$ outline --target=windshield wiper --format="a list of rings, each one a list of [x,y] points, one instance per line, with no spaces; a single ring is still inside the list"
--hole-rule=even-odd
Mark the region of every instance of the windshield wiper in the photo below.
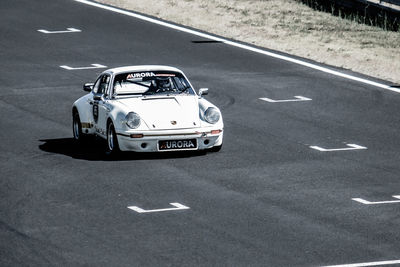
[[[190,87],[186,87],[182,90],[181,90],[179,94],[181,94],[187,91]]]

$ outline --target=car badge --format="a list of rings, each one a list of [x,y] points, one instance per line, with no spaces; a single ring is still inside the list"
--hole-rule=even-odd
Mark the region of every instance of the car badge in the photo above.
[[[176,125],[177,123],[177,121],[171,121],[172,126],[173,125]]]

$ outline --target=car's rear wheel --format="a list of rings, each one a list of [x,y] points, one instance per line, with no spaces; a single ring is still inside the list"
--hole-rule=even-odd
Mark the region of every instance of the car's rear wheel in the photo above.
[[[118,140],[116,134],[115,129],[112,122],[111,121],[108,125],[107,130],[107,139],[106,154],[109,155],[114,155],[118,154],[119,150]]]

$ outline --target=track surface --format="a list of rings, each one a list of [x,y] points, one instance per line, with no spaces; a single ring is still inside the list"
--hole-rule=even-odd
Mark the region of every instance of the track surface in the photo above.
[[[197,42],[204,39],[107,11],[66,0],[2,0],[0,6],[0,69],[1,151],[0,160],[0,266],[52,266],[65,265],[74,266],[201,265],[315,266],[400,259],[400,204],[364,205],[351,199],[357,197],[372,201],[395,200],[392,195],[400,195],[399,177],[400,141],[397,134],[400,126],[399,108],[400,95],[222,44]],[[196,88],[210,87],[209,100],[221,108],[226,126],[224,147],[220,153],[165,154],[141,155],[128,153],[115,160],[108,160],[102,153],[101,142],[92,142],[86,147],[78,147],[72,142],[71,117],[71,103],[84,94],[81,84],[94,80],[101,69],[68,71],[58,66],[90,66],[93,62],[111,67],[141,64],[162,64],[176,66],[185,72]],[[126,206],[138,206],[145,209],[169,208],[173,201],[189,206],[189,210],[143,214],[130,210]],[[346,147],[346,143],[364,145],[368,150],[322,152],[310,149],[310,145],[332,148]],[[269,103],[258,98],[289,99],[299,95],[313,99],[305,102]],[[64,30],[69,27],[81,29],[80,33],[58,34],[42,34],[37,29]]]

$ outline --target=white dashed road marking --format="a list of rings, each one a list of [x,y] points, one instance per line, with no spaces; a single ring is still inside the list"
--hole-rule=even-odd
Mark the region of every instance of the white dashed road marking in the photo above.
[[[363,204],[368,205],[385,204],[400,203],[400,200],[385,201],[381,201],[373,202],[369,201],[359,198],[352,198],[352,200],[356,201]],[[394,195],[391,197],[398,199],[400,199],[400,195]]]
[[[190,209],[190,207],[185,206],[179,203],[169,203],[170,205],[175,206],[175,208],[157,209],[149,210],[145,210],[136,206],[128,206],[128,208],[135,211],[139,213],[151,213],[155,212],[172,211],[181,210]]]
[[[268,98],[258,98],[261,100],[266,101],[272,103],[289,102],[296,102],[307,101],[311,101],[312,99],[306,97],[300,96],[294,96],[295,98],[296,99],[279,100],[275,100]]]
[[[371,262],[361,263],[347,264],[339,265],[321,266],[324,267],[359,267],[374,266],[391,265],[396,264],[400,264],[400,260],[392,260],[388,261],[383,261]]]
[[[346,148],[328,149],[323,148],[318,146],[310,146],[310,148],[323,152],[343,151],[354,150],[358,150],[367,149],[367,147],[359,146],[361,145],[351,144],[347,144],[348,147]]]
[[[51,34],[68,33],[72,33],[81,32],[81,30],[74,28],[67,28],[67,30],[61,31],[50,31],[42,29],[36,30],[39,32],[41,32],[47,34]]]
[[[68,70],[78,70],[91,69],[106,68],[107,66],[99,64],[90,64],[93,66],[89,67],[75,67],[77,68],[66,66],[68,65],[64,65],[60,66],[62,68]]]

